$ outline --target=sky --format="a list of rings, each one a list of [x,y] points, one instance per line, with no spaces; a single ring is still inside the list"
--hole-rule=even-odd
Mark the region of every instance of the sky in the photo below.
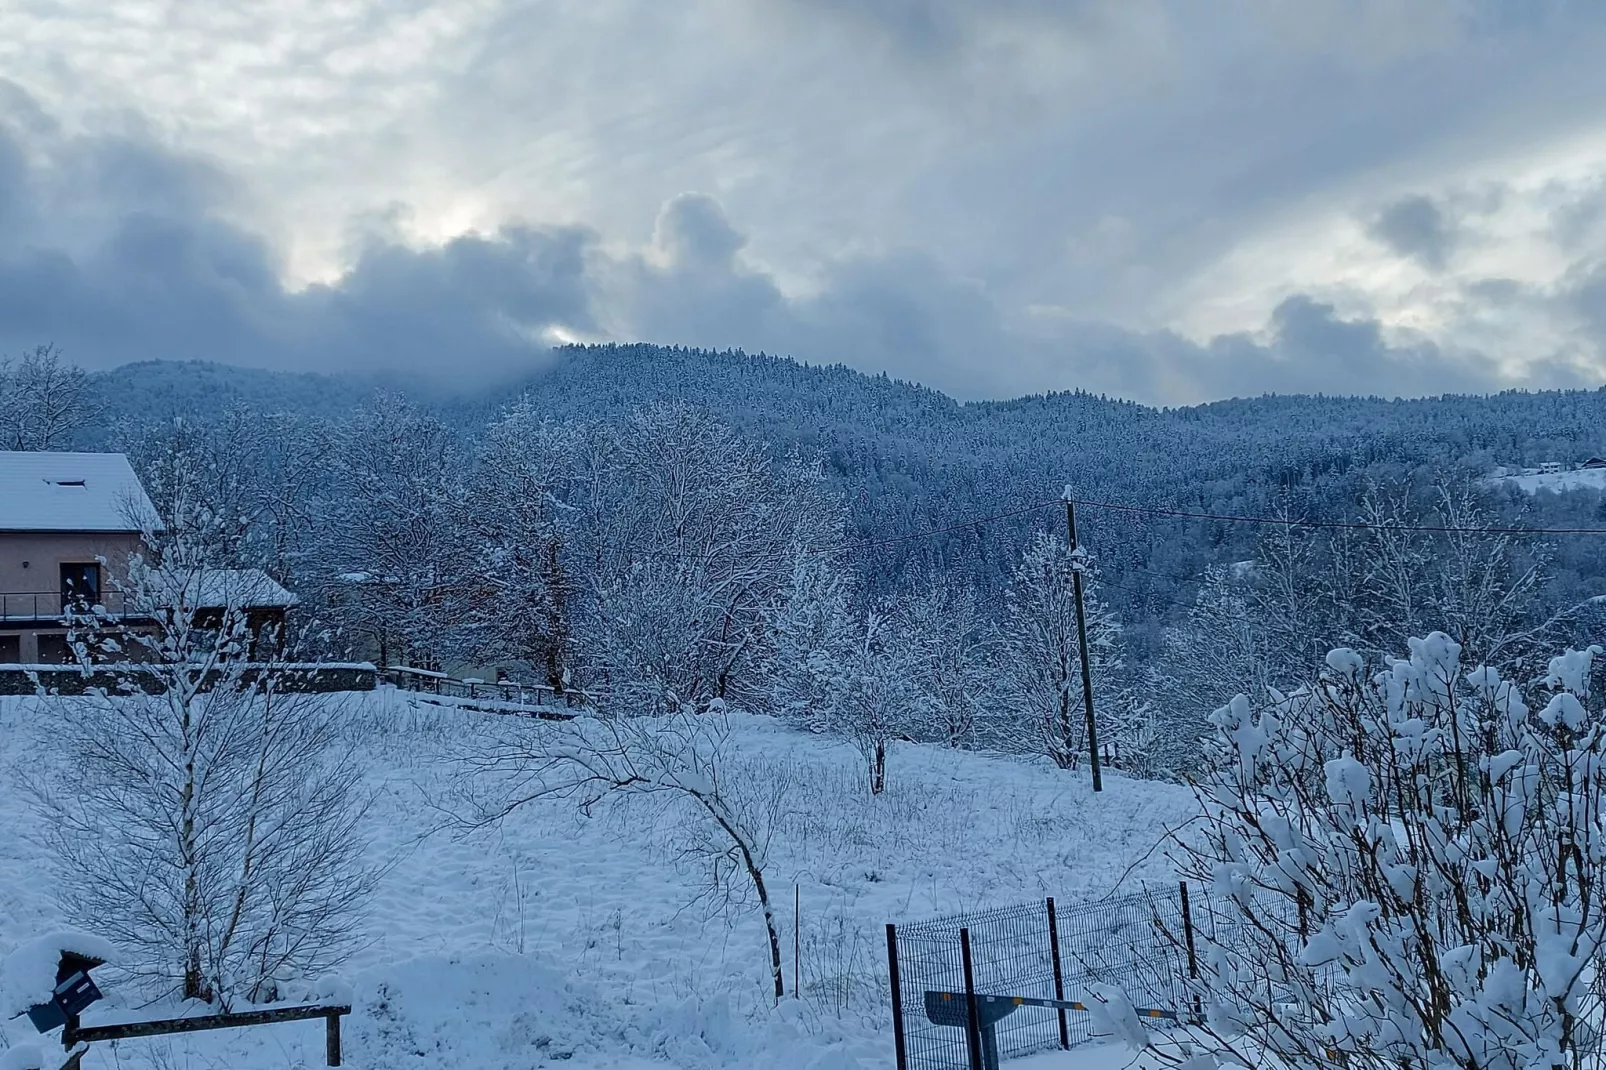
[[[158,358],[416,377],[463,388],[531,372],[558,342],[632,340],[772,352],[919,381],[965,399],[1080,388],[1166,405],[1279,391],[1410,395],[1600,385],[1606,378],[1606,3],[1584,0],[280,0],[272,4],[167,0],[12,0],[0,5],[0,355],[50,341],[87,368]]]

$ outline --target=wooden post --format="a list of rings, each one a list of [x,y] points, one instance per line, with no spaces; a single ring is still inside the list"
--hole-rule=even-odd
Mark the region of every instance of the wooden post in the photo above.
[[[886,927],[887,945],[896,1063],[896,1070],[908,1070],[901,995],[901,983],[896,933],[896,926],[890,922]]]
[[[1053,897],[1049,897],[1046,901],[1054,985],[1055,999],[1062,1002],[1065,998],[1063,982],[1062,961],[1057,925],[1057,913]],[[1067,1016],[1064,1007],[1058,1007],[1057,1012],[1060,1043],[1062,1049],[1069,1049]]]
[[[326,1017],[326,1065],[330,1067],[341,1067],[340,1015],[332,1013]]]
[[[87,1043],[235,1028],[335,1017],[350,1013],[350,1006],[311,1005],[237,1012],[172,1019],[165,1019],[106,1025],[79,1026],[75,1031],[77,1041]]]
[[[983,1070],[981,1033],[979,1011],[975,988],[969,929],[965,927],[960,930],[962,966],[967,1005],[967,1045],[969,1056],[970,1070]]]
[[[1076,614],[1088,746],[1093,790],[1102,792],[1102,777],[1096,725],[1086,629],[1082,573],[1073,557],[1072,579]],[[1079,547],[1075,522],[1074,503],[1067,494],[1066,508],[1070,548],[1074,556]]]

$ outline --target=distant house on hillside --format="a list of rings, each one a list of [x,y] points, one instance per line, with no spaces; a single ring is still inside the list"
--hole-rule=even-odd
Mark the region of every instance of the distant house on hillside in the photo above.
[[[1606,459],[1598,457],[1591,457],[1580,464],[1580,469],[1606,469]]]
[[[152,619],[124,597],[130,557],[144,550],[141,531],[154,526],[155,508],[123,454],[0,452],[0,663],[61,664],[72,660],[67,644],[66,613],[98,607],[111,620],[135,631],[152,626]],[[259,570],[216,569],[189,578],[186,599],[200,628],[220,620],[227,605],[243,609],[253,634],[280,624],[296,597]]]
[[[1557,474],[1563,471],[1564,467],[1561,462],[1551,461],[1543,462],[1539,465],[1539,474]]]

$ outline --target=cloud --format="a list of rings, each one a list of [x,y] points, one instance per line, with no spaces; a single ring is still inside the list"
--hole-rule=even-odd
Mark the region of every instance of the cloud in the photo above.
[[[1430,197],[1413,195],[1398,200],[1383,210],[1369,228],[1372,236],[1400,255],[1414,258],[1433,272],[1444,269],[1455,239],[1452,225],[1438,205]]]
[[[1023,313],[985,279],[960,275],[935,254],[912,244],[850,250],[822,259],[806,285],[790,285],[752,253],[752,236],[711,193],[679,192],[664,199],[642,245],[622,248],[584,224],[511,223],[430,243],[406,237],[406,210],[391,210],[359,236],[343,269],[326,281],[298,288],[289,284],[283,254],[268,237],[240,221],[242,184],[218,163],[173,150],[137,123],[106,134],[69,134],[37,113],[32,122],[0,126],[0,212],[16,224],[0,230],[0,353],[52,340],[85,365],[104,366],[140,359],[204,359],[274,368],[388,373],[449,386],[469,386],[538,369],[559,338],[618,339],[767,351],[920,381],[962,398],[1001,397],[1048,389],[1082,388],[1161,403],[1192,402],[1225,395],[1304,391],[1416,394],[1574,383],[1588,373],[1589,362],[1558,358],[1524,381],[1478,352],[1384,326],[1375,316],[1339,313],[1334,304],[1301,292],[1284,298],[1258,328],[1194,341],[1168,329],[1141,330],[1050,309]],[[1565,305],[1585,319],[1600,306],[1598,275],[1580,276],[1567,303],[1486,279],[1480,300],[1516,306]]]
[[[590,336],[704,339],[862,360],[971,392],[1067,386],[1079,373],[1063,330],[1139,337],[1245,335],[1269,346],[1279,303],[1303,294],[1407,347],[1413,332],[1431,334],[1451,363],[1477,350],[1502,353],[1501,382],[1540,382],[1571,323],[1532,330],[1541,309],[1572,316],[1559,301],[1479,309],[1471,287],[1497,274],[1539,291],[1606,252],[1606,227],[1586,200],[1567,219],[1553,212],[1546,183],[1574,192],[1606,177],[1598,127],[1606,97],[1606,7],[1545,0],[1219,0],[1206,13],[1190,0],[706,0],[651,6],[635,0],[349,0],[288,0],[270,7],[59,0],[0,7],[0,65],[31,97],[0,88],[0,107],[27,159],[0,158],[0,186],[14,190],[19,165],[31,175],[30,205],[0,198],[0,242],[8,257],[64,255],[77,275],[102,271],[110,237],[137,210],[184,230],[199,291],[223,285],[214,320],[241,319],[265,349],[292,347],[303,362],[371,322],[381,288],[436,280],[417,301],[510,363],[521,340],[555,325]],[[474,285],[490,264],[517,264],[540,298],[486,297]],[[1467,209],[1455,196],[1469,182],[1513,189],[1500,214]],[[408,206],[396,226],[350,245],[350,222]],[[424,362],[420,323],[384,344],[403,364]],[[1191,392],[1237,389],[1179,374]],[[169,344],[192,344],[202,332],[168,328]],[[140,313],[102,296],[129,323]]]
[[[54,339],[78,362],[99,366],[141,359],[203,359],[303,370],[391,371],[448,382],[460,375],[478,380],[532,367],[550,344],[544,332],[560,325],[583,331],[592,327],[586,260],[596,235],[580,227],[505,227],[490,235],[462,235],[440,245],[414,248],[389,240],[371,239],[336,283],[292,291],[284,284],[282,260],[263,237],[227,220],[232,182],[214,168],[137,137],[24,138],[0,125],[0,208],[13,223],[0,236],[0,352]]]
[[[718,202],[707,194],[685,193],[672,198],[661,209],[654,231],[654,245],[673,266],[683,270],[730,271],[737,253],[746,243],[746,238],[731,225]]]

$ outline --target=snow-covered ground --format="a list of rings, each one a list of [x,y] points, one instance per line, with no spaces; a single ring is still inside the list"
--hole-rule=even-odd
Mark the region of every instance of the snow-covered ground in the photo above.
[[[871,799],[857,753],[846,743],[792,732],[762,718],[738,718],[735,738],[738,775],[765,777],[785,772],[796,781],[770,847],[768,876],[785,931],[787,985],[791,987],[794,894],[804,998],[770,1007],[763,923],[751,909],[723,917],[698,898],[710,885],[705,871],[676,863],[672,836],[648,802],[634,801],[584,817],[563,800],[533,803],[492,831],[463,836],[445,828],[437,803],[453,769],[451,759],[496,717],[419,704],[406,692],[333,696],[378,796],[367,823],[375,857],[391,866],[364,925],[366,945],[346,969],[356,1007],[345,1028],[347,1065],[378,1068],[511,1067],[862,1070],[893,1065],[885,995],[885,922],[1054,895],[1066,903],[1173,879],[1155,843],[1191,811],[1192,796],[1184,789],[1108,775],[1102,795],[1092,794],[1085,773],[926,746],[899,745],[891,756],[887,794]],[[0,698],[0,955],[61,923],[17,766],[49,751],[50,701]],[[321,1066],[322,1025],[299,1024],[126,1043],[91,1054],[87,1065],[223,1067]],[[1125,1066],[1127,1051],[1060,1053],[1012,1065],[1073,1070]],[[26,1019],[2,1023],[6,1043],[34,1042]]]
[[[1525,492],[1531,494],[1543,491],[1558,493],[1581,490],[1595,490],[1606,489],[1606,469],[1595,468],[1546,473],[1530,470],[1508,472],[1503,470],[1491,478],[1490,483],[1513,485]]]

